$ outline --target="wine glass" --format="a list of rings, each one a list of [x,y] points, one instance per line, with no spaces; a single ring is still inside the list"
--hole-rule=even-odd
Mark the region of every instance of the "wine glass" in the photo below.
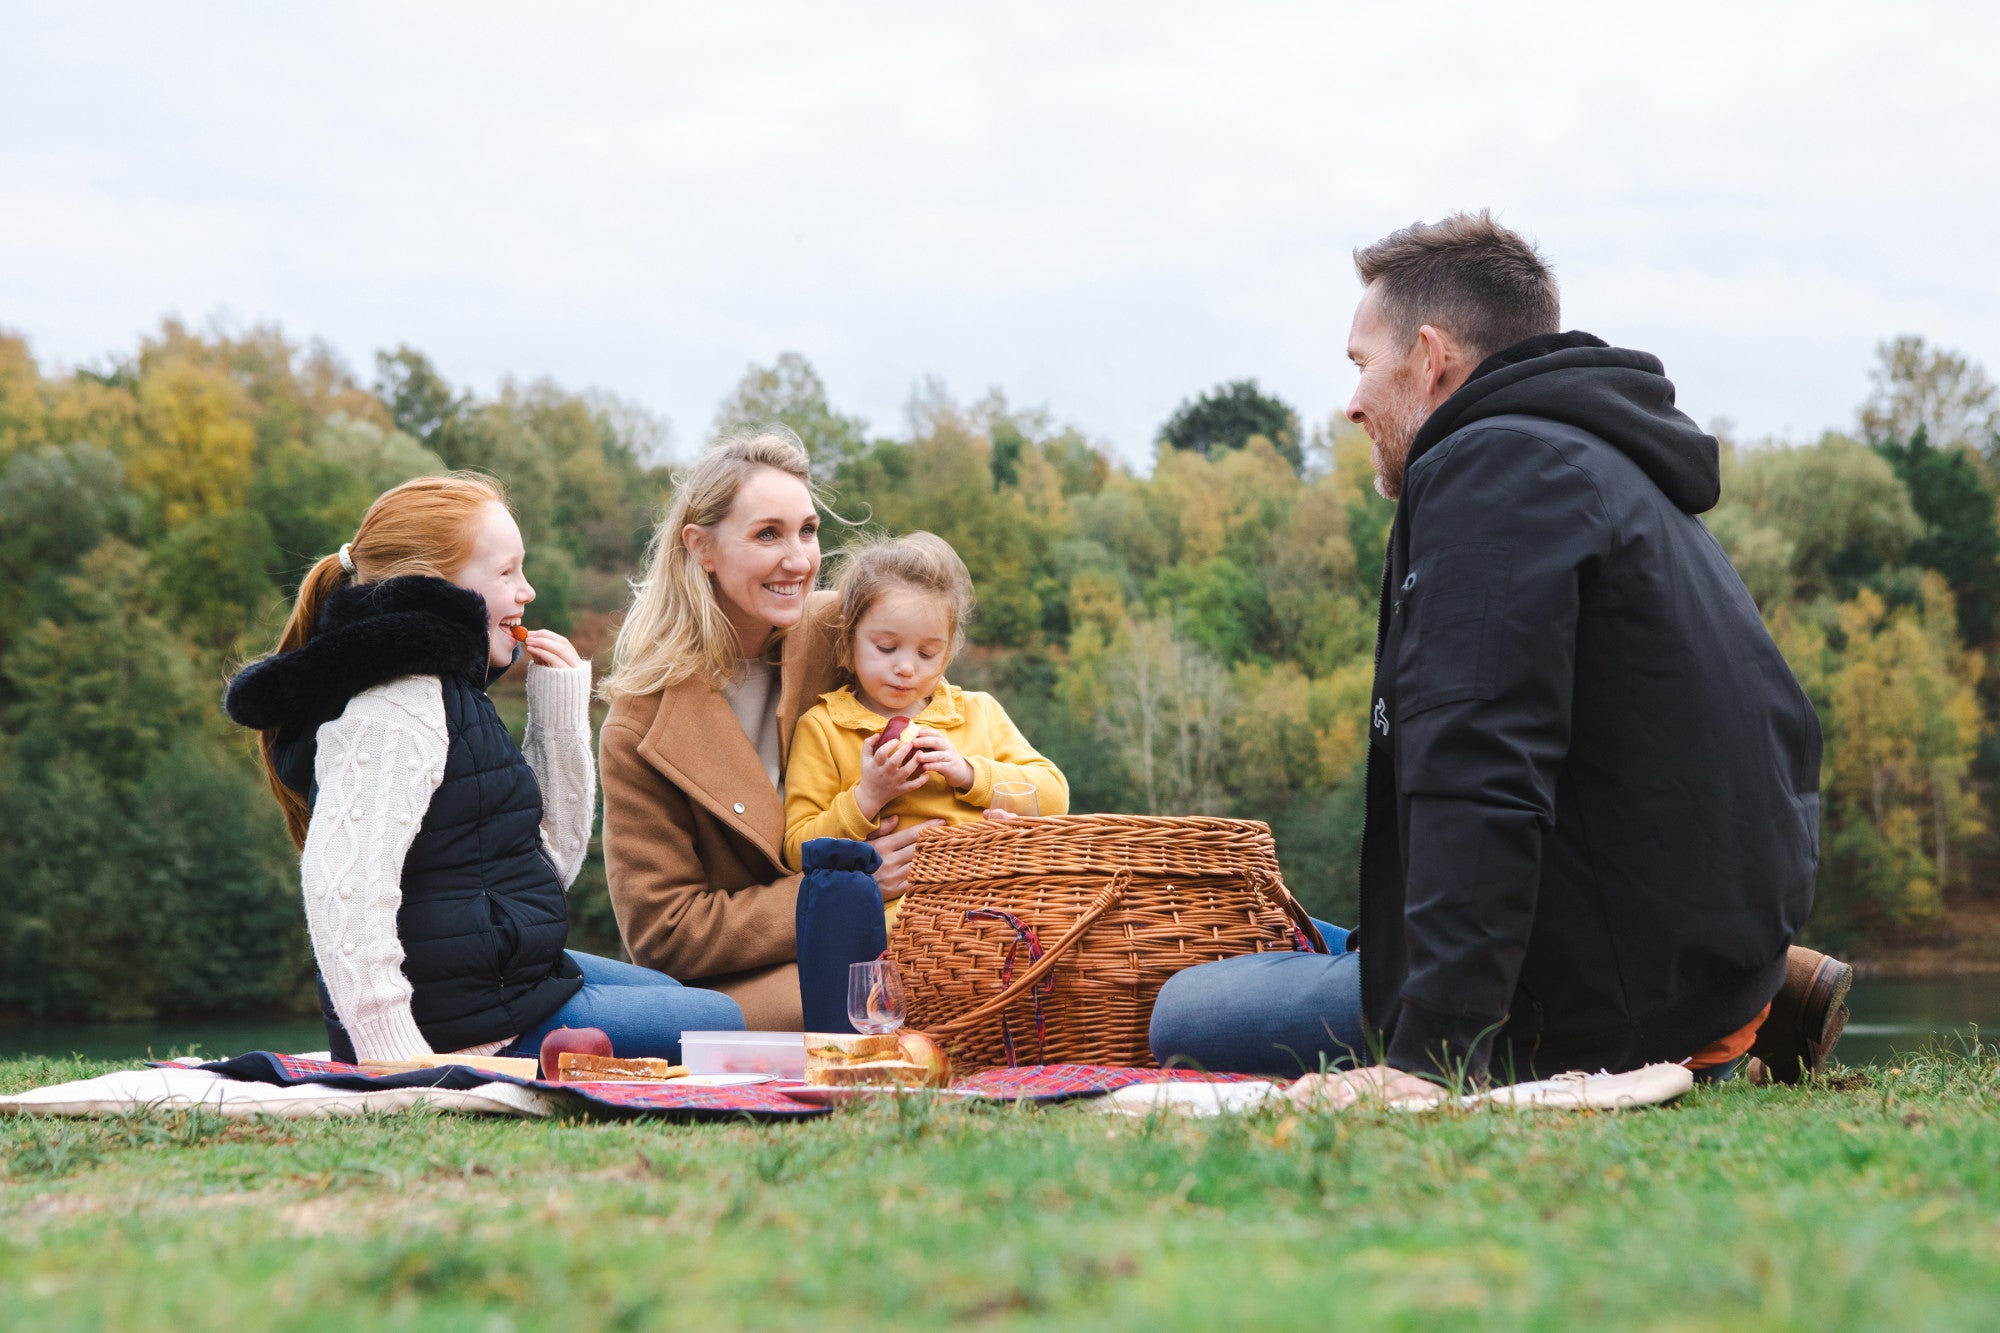
[[[895,1032],[904,1025],[906,1013],[905,994],[898,969],[893,961],[882,959],[849,964],[848,1017],[856,1032],[867,1034],[883,1034]]]
[[[994,783],[989,804],[990,808],[1028,817],[1039,817],[1039,805],[1037,791],[1032,783],[1024,781],[1007,781]]]

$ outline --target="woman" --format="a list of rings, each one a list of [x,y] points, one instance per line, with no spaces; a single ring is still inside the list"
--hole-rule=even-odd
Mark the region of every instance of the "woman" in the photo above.
[[[626,947],[635,961],[731,996],[752,1029],[795,1030],[803,1025],[799,970],[799,878],[783,866],[784,804],[781,789],[792,731],[801,713],[838,684],[829,626],[834,596],[813,591],[820,567],[819,522],[806,452],[790,434],[767,433],[725,442],[706,454],[683,481],[655,537],[616,645],[614,670],[601,689],[611,708],[599,736],[605,807],[603,838],[610,893]],[[870,843],[882,861],[874,876],[885,899],[901,895],[921,823],[902,829],[890,818]],[[808,961],[852,952],[856,945],[812,938]]]
[[[588,719],[591,670],[562,635],[521,625],[536,592],[526,578],[522,537],[496,484],[474,474],[414,479],[371,504],[354,539],[308,572],[274,654],[244,669],[230,685],[226,707],[233,720],[259,731],[270,783],[301,853],[302,889],[332,1050],[339,1059],[393,1061],[441,1053],[534,1055],[545,1032],[559,1026],[603,1027],[620,1055],[678,1058],[681,1029],[740,1026],[734,1003],[627,964],[566,951],[566,891],[584,861],[594,800]],[[484,691],[524,650],[528,658],[526,750],[516,745]]]

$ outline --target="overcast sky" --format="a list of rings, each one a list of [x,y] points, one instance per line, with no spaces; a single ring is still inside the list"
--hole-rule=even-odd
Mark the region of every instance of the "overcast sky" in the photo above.
[[[705,437],[717,404],[748,365],[797,349],[821,369],[836,405],[896,433],[913,384],[934,374],[965,399],[996,385],[1139,460],[1179,400],[1217,382],[1251,375],[1319,422],[1343,405],[1353,380],[1343,350],[1356,289],[1349,251],[1410,220],[1486,205],[1543,245],[1562,282],[1565,324],[1660,354],[1696,420],[1733,419],[1741,435],[1806,437],[1851,423],[1879,339],[1918,332],[2000,370],[2000,7],[1993,4],[1564,6],[1268,4],[732,5],[39,5],[0,0],[0,325],[25,333],[44,362],[87,363],[130,347],[165,314],[279,322],[292,337],[323,336],[365,373],[375,349],[410,342],[455,380],[489,393],[504,374],[607,389],[669,418],[683,453]]]

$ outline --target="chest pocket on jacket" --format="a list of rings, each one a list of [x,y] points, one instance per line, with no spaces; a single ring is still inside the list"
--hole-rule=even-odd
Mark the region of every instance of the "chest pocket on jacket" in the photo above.
[[[1396,660],[1397,715],[1400,720],[1448,703],[1493,697],[1492,638],[1505,613],[1511,547],[1489,543],[1466,543],[1437,549],[1414,567],[1407,582]]]

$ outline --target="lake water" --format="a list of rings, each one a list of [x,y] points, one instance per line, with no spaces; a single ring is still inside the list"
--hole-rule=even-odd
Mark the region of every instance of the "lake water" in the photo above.
[[[1837,1052],[1838,1060],[1851,1065],[1888,1063],[1897,1052],[1917,1049],[1936,1036],[1956,1049],[1976,1031],[1984,1042],[2000,1040],[2000,973],[1914,980],[1864,980],[1855,982],[1849,1001],[1853,1017]],[[79,1054],[106,1060],[134,1060],[178,1054],[227,1055],[252,1050],[303,1051],[325,1049],[325,1031],[317,1021],[277,1020],[268,1021],[170,1022],[0,1027],[0,1057]]]

